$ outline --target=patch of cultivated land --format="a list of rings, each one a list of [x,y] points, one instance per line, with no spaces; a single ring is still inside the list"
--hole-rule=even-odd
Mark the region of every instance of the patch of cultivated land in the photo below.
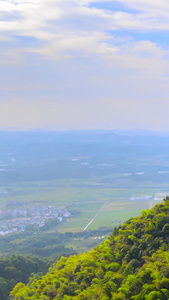
[[[109,184],[100,184],[100,179],[85,180],[63,180],[43,182],[24,183],[22,186],[5,187],[1,188],[2,191],[7,191],[7,193],[2,194],[0,198],[0,209],[14,209],[17,207],[24,206],[29,207],[42,204],[55,206],[61,209],[67,208],[66,209],[71,212],[71,217],[67,218],[67,222],[60,222],[57,228],[60,232],[80,232],[87,226],[86,230],[96,229],[100,227],[105,226],[112,228],[120,224],[129,218],[140,214],[141,210],[149,208],[156,203],[161,201],[161,199],[165,196],[167,188],[166,186],[161,187],[156,184],[151,184],[151,187],[142,184],[141,186],[137,185],[133,187],[129,188],[125,186],[120,188],[114,188]],[[160,192],[164,192],[157,197],[153,204],[151,199],[144,200],[145,195],[152,195],[152,198]],[[130,199],[134,196],[134,200]]]

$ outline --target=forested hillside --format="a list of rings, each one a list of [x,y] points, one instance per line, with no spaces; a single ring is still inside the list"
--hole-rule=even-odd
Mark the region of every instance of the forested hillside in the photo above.
[[[160,299],[165,300],[169,299],[169,197],[166,197],[163,204],[157,205],[152,210],[143,211],[141,216],[129,220],[117,229],[114,229],[113,235],[108,238],[99,246],[87,253],[80,255],[75,255],[68,258],[62,258],[51,268],[47,274],[39,278],[36,276],[30,279],[30,282],[27,286],[22,283],[17,284],[11,294],[11,299],[15,300],[40,299],[46,300],[53,299],[64,300],[73,299],[81,300],[94,299],[99,299],[106,300],[110,299],[117,300],[117,299],[150,300]]]
[[[12,256],[7,256],[3,258],[0,258],[0,300],[7,300],[10,292],[16,284],[16,283],[20,282],[27,283],[29,278],[33,272],[37,274],[37,273],[42,275],[46,273],[48,269],[49,265],[49,261],[44,259],[40,259],[36,257],[23,256],[19,255],[10,255]]]

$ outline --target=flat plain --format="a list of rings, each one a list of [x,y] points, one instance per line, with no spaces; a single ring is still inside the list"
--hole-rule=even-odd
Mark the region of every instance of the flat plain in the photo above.
[[[97,229],[100,227],[107,227],[112,228],[119,225],[126,220],[132,217],[139,215],[143,209],[147,209],[159,202],[168,194],[166,190],[162,193],[164,186],[163,187],[155,185],[150,188],[145,186],[130,188],[125,187],[121,188],[114,188],[109,185],[99,183],[97,179],[91,181],[91,184],[87,178],[87,180],[70,180],[57,180],[59,181],[25,183],[22,185],[10,187],[9,191],[7,186],[0,189],[8,192],[9,193],[0,196],[0,209],[15,209],[18,207],[29,207],[42,205],[51,206],[55,206],[60,209],[64,209],[70,212],[70,215],[66,222],[60,222],[57,229],[61,232],[78,232],[83,230],[94,217],[94,219],[85,230]],[[167,184],[164,189],[167,190]]]
[[[157,133],[145,132],[136,134],[131,132],[119,133],[107,131],[89,131],[85,132],[0,132],[0,211],[2,218],[1,226],[2,232],[0,239],[3,244],[3,253],[9,248],[12,253],[14,245],[22,245],[22,254],[25,250],[24,246],[29,239],[31,233],[32,245],[36,242],[35,236],[39,234],[39,243],[31,250],[36,250],[42,241],[44,232],[53,239],[61,233],[62,239],[61,244],[81,250],[99,243],[104,231],[109,233],[129,218],[139,215],[142,210],[153,207],[157,203],[161,202],[164,197],[169,194],[169,137]],[[42,216],[42,221],[38,223],[41,216],[42,207],[54,207],[61,211],[66,217],[60,217],[53,222],[47,215]],[[49,241],[50,245],[45,245],[43,251],[50,246],[50,253],[54,253],[53,246],[57,247],[58,243]],[[12,228],[9,238],[5,235],[10,224]],[[38,213],[35,217],[30,217],[30,210]],[[17,221],[18,227],[11,220],[11,213],[13,219]],[[43,252],[38,248],[38,254]],[[71,239],[67,238],[73,234]],[[18,228],[21,233],[17,233]],[[3,228],[6,223],[6,229]]]

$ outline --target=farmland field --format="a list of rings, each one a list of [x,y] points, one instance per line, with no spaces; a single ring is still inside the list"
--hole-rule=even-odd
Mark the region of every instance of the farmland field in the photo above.
[[[10,209],[22,206],[27,207],[43,205],[50,205],[58,207],[60,209],[67,209],[71,214],[67,222],[60,223],[57,229],[61,232],[68,232],[70,231],[75,232],[82,231],[83,229],[97,213],[104,204],[106,204],[104,208],[97,216],[87,229],[87,230],[94,229],[104,226],[112,228],[120,224],[129,218],[140,214],[141,210],[150,208],[152,204],[152,199],[145,200],[144,197],[147,195],[154,197],[163,190],[159,187],[157,185],[151,188],[142,186],[141,188],[112,188],[111,186],[101,185],[100,186],[96,179],[89,184],[89,180],[83,180],[83,186],[82,184],[82,180],[72,180],[67,181],[57,181],[43,182],[25,183],[23,185],[10,187],[10,189],[7,194],[0,197],[0,205],[1,209],[6,208]],[[154,200],[153,205],[162,200],[167,192],[165,192],[161,195],[160,193],[159,201]],[[139,199],[131,200],[132,197],[139,197]],[[8,187],[4,187],[0,190],[8,190]]]

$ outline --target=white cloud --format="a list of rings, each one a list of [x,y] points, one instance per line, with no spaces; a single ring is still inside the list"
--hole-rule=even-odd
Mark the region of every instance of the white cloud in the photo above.
[[[95,8],[95,2],[105,2],[100,0],[7,0],[0,2],[0,36],[1,48],[0,63],[1,67],[0,78],[1,83],[0,90],[1,94],[0,107],[3,113],[0,122],[0,126],[17,126],[21,128],[40,127],[46,126],[65,128],[91,128],[120,126],[124,128],[128,123],[130,127],[146,122],[155,126],[158,119],[159,129],[161,123],[164,128],[167,117],[169,85],[167,76],[169,68],[169,49],[163,46],[162,42],[156,43],[151,37],[151,32],[169,30],[169,1],[150,0],[105,0],[113,6],[113,2],[121,4],[117,10],[101,9],[98,4]],[[162,108],[159,99],[162,99]],[[149,34],[144,37],[145,32]]]
[[[133,76],[139,80],[143,80],[140,78],[143,76],[147,78],[162,78],[168,76],[169,62],[169,50],[164,50],[160,48],[160,46],[152,42],[144,40],[138,41],[136,42],[132,40],[126,40],[122,45],[116,52],[112,53],[105,53],[103,57],[106,62],[108,66],[112,68],[112,70],[119,70],[116,72],[124,72],[124,73],[128,72],[128,76]]]
[[[35,53],[54,60],[66,58],[76,55],[77,52],[84,56],[86,55],[95,54],[108,57],[116,65],[121,66],[123,61],[123,66],[130,68],[136,67],[148,70],[147,66],[151,66],[156,58],[155,66],[160,64],[164,60],[164,56],[168,59],[168,51],[164,52],[160,47],[150,41],[140,41],[136,43],[130,39],[125,39],[120,43],[110,34],[110,30],[123,30],[129,33],[131,29],[136,31],[169,30],[169,5],[168,1],[144,0],[117,0],[124,5],[124,10],[112,11],[107,9],[91,8],[89,4],[97,2],[105,2],[100,0],[94,1],[86,0],[59,0],[55,1],[51,0],[29,0],[25,2],[21,0],[7,0],[5,1],[0,1],[0,16],[2,17],[0,23],[0,39],[6,41],[13,41],[14,52],[17,57],[17,50],[20,55],[26,53]],[[24,48],[21,41],[18,42],[17,37],[31,37],[35,39],[34,45],[29,44],[29,40],[24,40]],[[124,11],[126,7],[136,10],[136,13]],[[6,57],[11,55],[11,51],[7,51]],[[8,59],[8,63],[13,60]]]

